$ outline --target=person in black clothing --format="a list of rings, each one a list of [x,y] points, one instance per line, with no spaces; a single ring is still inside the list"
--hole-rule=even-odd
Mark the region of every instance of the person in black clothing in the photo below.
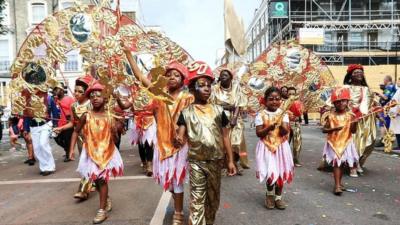
[[[3,124],[1,119],[4,114],[3,110],[3,106],[0,106],[0,143],[2,142],[3,130]]]

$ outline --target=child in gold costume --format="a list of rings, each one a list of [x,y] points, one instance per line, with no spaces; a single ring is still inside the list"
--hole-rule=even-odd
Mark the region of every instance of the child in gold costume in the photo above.
[[[90,110],[90,102],[88,98],[85,94],[87,90],[93,79],[90,75],[86,75],[79,78],[75,81],[75,85],[74,96],[76,101],[71,108],[73,117],[71,121],[64,126],[55,128],[53,131],[57,133],[64,129],[68,129],[74,127],[76,127],[82,115]],[[87,179],[84,176],[81,180],[78,190],[74,195],[74,198],[81,200],[87,200],[92,187],[92,183]],[[79,154],[82,152],[83,140],[83,136],[82,131],[78,137],[73,141],[71,136],[71,141],[69,153],[69,159],[75,160],[74,152],[75,150],[75,146],[77,143]]]
[[[265,92],[264,97],[265,105],[266,107],[258,113],[255,119],[256,133],[260,139],[257,144],[256,149],[256,162],[257,168],[256,175],[260,182],[266,182],[267,190],[265,202],[266,209],[273,209],[275,208],[283,210],[287,207],[282,198],[283,187],[285,183],[289,183],[293,180],[294,165],[290,147],[288,140],[289,130],[289,116],[280,107],[282,102],[281,97],[280,90],[274,87],[270,87]]]
[[[228,160],[228,168],[230,177],[236,173],[236,169],[233,160],[232,152],[229,135],[229,128],[227,128],[229,121],[222,107],[218,105],[207,103],[211,94],[211,84],[214,79],[212,72],[208,65],[202,62],[198,61],[189,66],[189,89],[195,98],[194,103],[182,111],[177,122],[179,128],[176,140],[176,146],[182,146],[186,137],[189,144],[189,150],[188,155],[190,171],[190,213],[189,224],[194,225],[209,225],[214,224],[216,213],[219,207],[220,199],[221,171],[225,154],[223,150],[225,148]]]
[[[332,91],[331,100],[332,104],[334,104],[334,110],[329,112],[324,116],[325,120],[323,126],[323,132],[327,134],[327,140],[323,152],[323,156],[327,163],[333,166],[335,185],[333,192],[336,195],[341,195],[343,191],[343,185],[341,184],[341,180],[343,173],[343,165],[347,163],[350,168],[356,167],[359,158],[357,152],[352,136],[356,131],[355,115],[348,110],[348,106],[350,98],[350,90],[346,88],[338,88]]]
[[[303,113],[303,106],[300,101],[299,102],[298,100],[293,103],[288,112],[290,121],[290,130],[289,143],[292,142],[293,144],[292,151],[294,163],[295,167],[301,167],[302,165],[300,162],[300,155],[302,148],[301,124],[301,116]],[[297,91],[295,87],[289,87],[287,88],[288,96],[295,96]]]
[[[73,133],[72,140],[76,142],[80,132],[82,131],[84,138],[83,146],[77,171],[81,174],[81,176],[95,183],[99,192],[100,202],[100,206],[93,221],[94,225],[102,222],[107,219],[107,212],[111,211],[111,201],[108,194],[108,181],[110,176],[122,176],[123,172],[123,162],[119,152],[115,144],[118,139],[118,129],[120,129],[122,125],[118,123],[114,118],[105,111],[106,98],[103,95],[104,88],[100,83],[95,83],[86,91],[86,95],[90,97],[90,102],[92,106],[91,110],[81,116],[80,120]]]
[[[217,84],[213,86],[212,93],[210,99],[212,103],[223,106],[224,110],[230,121],[230,125],[231,131],[230,136],[231,140],[232,148],[234,152],[234,158],[235,164],[238,170],[238,174],[242,174],[238,167],[237,163],[240,159],[240,166],[245,169],[250,169],[247,155],[247,151],[244,134],[244,123],[241,116],[241,111],[244,110],[247,105],[247,96],[243,92],[238,82],[233,81],[233,72],[225,68],[221,71],[219,79]]]
[[[184,81],[187,75],[187,68],[182,64],[178,62],[170,62],[167,67],[164,75],[168,81],[167,86],[165,91],[172,97],[172,104],[168,105],[164,102],[157,99],[153,99],[150,104],[154,107],[147,109],[153,113],[157,127],[156,136],[156,143],[154,147],[153,166],[153,177],[159,185],[161,185],[165,191],[169,191],[173,194],[175,212],[173,218],[172,225],[179,225],[183,224],[184,217],[183,212],[184,184],[186,177],[188,164],[187,160],[188,148],[187,144],[177,147],[174,146],[173,141],[175,139],[177,126],[176,123],[181,111],[192,103],[194,98],[185,88]],[[121,43],[124,49],[126,56],[136,78],[141,82],[144,87],[151,87],[151,82],[142,73],[138,67],[128,47]],[[123,109],[130,108],[134,104],[131,102],[122,102],[120,98],[117,98],[119,106]]]

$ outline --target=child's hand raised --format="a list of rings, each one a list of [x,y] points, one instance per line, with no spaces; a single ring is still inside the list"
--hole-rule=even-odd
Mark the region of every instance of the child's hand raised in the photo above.
[[[124,52],[131,52],[131,48],[126,44],[126,40],[125,39],[121,39],[120,44],[121,47]]]

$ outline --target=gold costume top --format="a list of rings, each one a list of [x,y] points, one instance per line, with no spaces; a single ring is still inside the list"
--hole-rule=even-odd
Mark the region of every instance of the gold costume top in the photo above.
[[[96,115],[90,111],[86,115],[86,122],[83,128],[83,133],[85,137],[85,141],[83,146],[86,150],[89,156],[100,168],[100,169],[104,169],[112,158],[114,152],[116,147],[113,139],[112,128],[114,124],[112,116],[102,115]]]
[[[350,112],[347,112],[343,114],[338,114],[335,112],[328,112],[328,114],[325,118],[325,124],[327,124],[329,128],[343,127],[341,130],[332,132],[327,134],[327,140],[332,149],[333,149],[338,157],[341,158],[346,148],[352,139],[352,134],[350,129],[351,125],[352,117],[354,114]]]
[[[153,105],[152,103],[147,106],[143,107],[143,108],[138,110],[136,107],[133,113],[134,113],[134,120],[137,128],[141,130],[141,131],[146,130],[152,125],[155,121],[154,115],[152,109]]]
[[[163,160],[170,157],[179,151],[181,149],[173,147],[173,141],[176,135],[176,123],[180,114],[182,110],[190,105],[194,101],[194,97],[186,91],[182,91],[175,100],[173,105],[168,105],[162,101],[158,100],[154,100],[156,105],[155,109],[156,115],[155,114],[157,125],[157,142],[159,150],[160,160]]]
[[[247,106],[248,102],[246,96],[242,91],[238,82],[232,82],[231,87],[226,89],[222,87],[219,83],[213,86],[210,98],[210,102],[218,105],[225,106],[232,106],[239,107],[243,108]],[[230,112],[231,111],[225,110],[225,114],[226,112],[229,119],[231,117]]]
[[[83,114],[87,112],[91,109],[91,105],[89,100],[88,99],[85,103],[81,104],[77,101],[72,105],[72,111],[74,122],[75,123],[79,122],[76,120],[79,120]]]
[[[360,157],[364,155],[364,151],[368,154],[373,150],[376,137],[376,121],[375,114],[371,114],[365,117],[364,117],[357,122],[357,130],[355,134],[353,134],[353,140],[355,144],[357,150]],[[350,105],[355,116],[359,118],[364,115],[367,115],[372,108],[374,104],[374,95],[368,87],[362,86],[346,85],[343,87],[349,88],[351,93],[351,103]]]
[[[368,114],[369,110],[372,106],[374,102],[374,95],[369,88],[364,86],[344,85],[345,88],[349,88],[351,92],[351,100],[350,104],[353,109],[353,112],[357,114],[357,113],[361,113],[363,115]]]
[[[269,132],[262,140],[265,145],[269,151],[273,152],[273,153],[277,151],[279,146],[283,143],[288,140],[288,135],[286,135],[282,137],[279,133],[280,133],[279,126],[277,126],[274,130]],[[278,116],[282,113],[282,110],[278,108],[276,112],[270,112],[266,110],[262,110],[257,117],[261,117],[263,128],[267,127],[275,123],[280,124],[284,122],[288,123],[290,121],[286,113],[284,117],[282,117]],[[258,125],[257,123],[256,126]]]
[[[224,159],[222,128],[226,126],[229,122],[225,113],[221,106],[213,104],[209,104],[203,105],[193,104],[182,111],[182,115],[178,121],[178,125],[184,125],[186,128],[189,146],[188,159],[200,161]]]

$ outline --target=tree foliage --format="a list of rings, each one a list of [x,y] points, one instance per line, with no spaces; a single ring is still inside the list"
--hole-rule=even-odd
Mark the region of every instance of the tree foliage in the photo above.
[[[4,18],[5,20],[4,15],[5,17],[4,9],[5,11],[6,1],[4,0],[0,0],[0,34],[3,34],[7,33],[8,29],[3,23],[4,23]]]

